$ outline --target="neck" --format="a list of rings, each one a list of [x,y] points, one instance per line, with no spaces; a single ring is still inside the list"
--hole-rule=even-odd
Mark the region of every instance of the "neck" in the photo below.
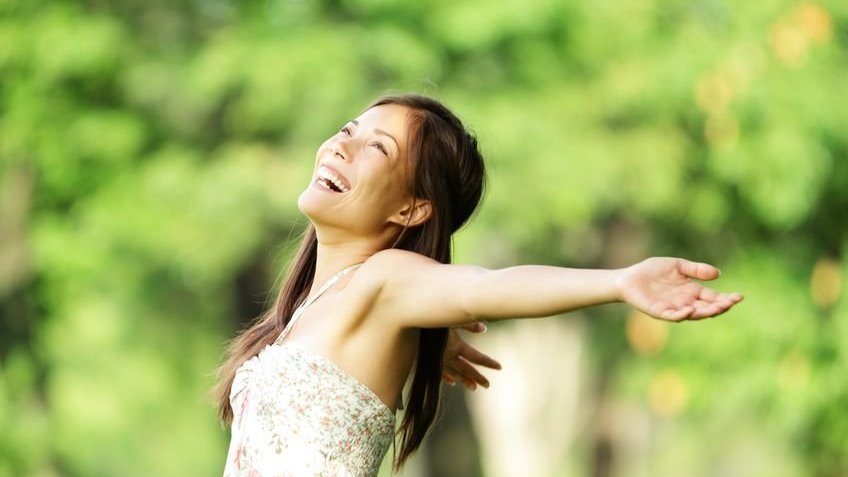
[[[317,246],[315,275],[310,290],[310,294],[314,293],[324,283],[334,275],[345,268],[363,262],[379,251],[389,247],[389,243],[382,238],[362,237],[353,237],[348,234],[343,234],[316,227]]]

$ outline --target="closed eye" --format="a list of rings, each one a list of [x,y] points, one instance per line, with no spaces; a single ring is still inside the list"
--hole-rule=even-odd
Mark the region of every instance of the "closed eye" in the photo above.
[[[378,149],[386,156],[388,156],[388,152],[386,148],[382,143],[378,142],[374,142],[370,144],[372,145],[372,146],[377,148]]]
[[[348,135],[351,135],[351,131],[349,127],[347,126],[345,126],[340,129],[340,132],[342,132]]]

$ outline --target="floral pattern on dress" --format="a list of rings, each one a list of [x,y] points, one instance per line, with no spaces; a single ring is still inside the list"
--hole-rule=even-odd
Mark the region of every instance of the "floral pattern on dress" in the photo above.
[[[375,476],[393,438],[395,429],[395,414],[366,386],[328,359],[296,341],[267,346],[255,356],[249,359],[237,370],[230,395],[230,401],[234,414],[224,477],[268,477],[337,476],[364,477]]]

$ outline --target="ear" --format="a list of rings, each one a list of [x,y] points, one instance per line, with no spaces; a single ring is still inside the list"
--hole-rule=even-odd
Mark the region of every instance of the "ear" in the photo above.
[[[431,201],[423,199],[418,198],[411,199],[396,213],[391,216],[388,221],[403,226],[413,227],[424,223],[430,218],[432,211]]]

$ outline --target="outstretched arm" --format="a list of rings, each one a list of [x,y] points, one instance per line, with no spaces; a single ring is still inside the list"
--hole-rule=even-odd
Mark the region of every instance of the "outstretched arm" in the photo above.
[[[739,293],[719,293],[693,281],[716,279],[719,274],[718,269],[710,265],[673,257],[653,257],[626,268],[609,270],[569,268],[539,265],[524,265],[495,270],[472,266],[443,264],[415,253],[389,249],[377,254],[368,261],[385,271],[380,293],[380,307],[406,327],[447,327],[468,324],[474,321],[551,316],[589,306],[619,301],[624,301],[653,317],[674,321],[703,318],[721,314],[743,298]]]

